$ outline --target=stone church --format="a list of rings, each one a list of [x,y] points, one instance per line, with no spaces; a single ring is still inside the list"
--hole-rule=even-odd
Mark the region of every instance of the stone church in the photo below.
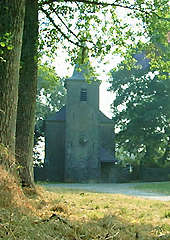
[[[67,98],[66,105],[59,111],[49,116],[45,121],[45,165],[46,177],[49,181],[72,182],[107,182],[111,181],[113,169],[115,164],[114,151],[114,125],[113,121],[105,116],[99,109],[99,90],[100,82],[91,77],[89,84],[87,80],[87,68],[82,64],[80,72],[80,66],[75,67],[72,77],[66,80],[65,84],[67,91]]]

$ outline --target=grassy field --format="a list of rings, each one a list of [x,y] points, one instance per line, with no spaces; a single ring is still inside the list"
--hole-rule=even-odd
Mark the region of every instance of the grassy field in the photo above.
[[[147,200],[128,196],[109,194],[91,193],[79,191],[73,191],[65,189],[55,188],[51,188],[45,190],[39,187],[38,190],[38,195],[32,196],[28,202],[29,207],[25,212],[21,207],[17,208],[12,207],[0,208],[0,239],[7,240],[19,239],[24,240],[116,240],[132,240],[136,239],[145,240],[170,240],[170,202],[164,202]]]
[[[170,195],[170,182],[157,182],[153,183],[143,183],[134,187],[136,189],[145,191],[150,192],[162,193],[165,194]]]

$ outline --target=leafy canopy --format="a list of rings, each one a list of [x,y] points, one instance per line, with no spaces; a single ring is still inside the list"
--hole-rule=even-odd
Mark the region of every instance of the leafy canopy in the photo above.
[[[107,1],[89,0],[60,0],[42,0],[39,2],[40,16],[40,50],[42,54],[47,53],[56,53],[56,50],[61,43],[62,47],[66,49],[70,55],[70,58],[73,64],[77,60],[78,54],[78,48],[88,48],[88,57],[84,60],[86,62],[97,58],[99,62],[103,61],[104,56],[108,54],[119,54],[125,58],[127,62],[132,63],[132,55],[131,53],[134,48],[142,48],[142,43],[146,42],[149,50],[152,46],[152,51],[148,51],[148,53],[153,60],[150,65],[154,65],[159,60],[159,64],[161,68],[166,68],[163,57],[160,53],[156,54],[153,48],[152,41],[152,36],[157,30],[160,34],[159,36],[162,42],[167,44],[167,37],[169,21],[168,10],[168,0],[163,0],[155,1],[149,0],[145,1],[141,0],[134,1],[130,0]]]
[[[141,158],[144,162],[158,160],[165,152],[170,136],[170,111],[168,103],[170,102],[170,92],[169,90],[170,86],[169,79],[163,80],[159,78],[159,72],[151,72],[149,61],[144,58],[145,54],[139,53],[135,55],[138,56],[138,60],[142,65],[141,69],[134,68],[129,71],[124,65],[121,69],[122,64],[120,64],[118,71],[112,73],[112,78],[110,82],[112,85],[110,89],[112,91],[117,95],[113,105],[113,117],[115,121],[116,128],[120,130],[116,135],[116,141],[119,147],[123,147],[124,151],[135,154],[137,158]]]

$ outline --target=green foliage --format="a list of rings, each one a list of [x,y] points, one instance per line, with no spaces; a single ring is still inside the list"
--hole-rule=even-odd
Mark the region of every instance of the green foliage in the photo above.
[[[130,165],[134,167],[139,167],[141,159],[142,159],[142,154],[138,153],[139,152],[133,153],[132,154],[129,150],[128,152],[125,147],[121,147],[121,145],[117,144],[116,155],[116,159],[118,159],[118,164],[124,167],[126,167]]]
[[[12,34],[10,33],[5,33],[4,35],[0,37],[0,47],[5,48],[7,48],[9,50],[13,49],[12,42]]]
[[[113,108],[115,123],[119,131],[116,135],[116,141],[118,145],[118,148],[123,147],[124,151],[135,155],[137,160],[142,158],[145,163],[153,165],[153,162],[157,162],[163,155],[168,145],[170,126],[169,128],[170,111],[167,103],[170,102],[169,85],[169,79],[161,80],[158,73],[150,71],[149,64],[146,59],[143,63],[141,58],[140,60],[143,65],[142,69],[138,69],[134,68],[128,71],[125,67],[121,70],[122,63],[120,66],[120,70],[116,72],[112,72],[112,78],[111,83],[112,85],[111,90],[116,93],[116,97]],[[144,56],[141,53],[139,55]]]
[[[161,2],[154,1],[154,2],[151,8],[153,9],[153,14],[149,15],[147,19],[141,12],[140,16],[136,15],[137,19],[141,18],[141,23],[143,32],[139,33],[139,38],[136,42],[136,46],[132,44],[127,49],[124,55],[125,61],[124,59],[124,64],[128,65],[129,69],[135,66],[135,62],[133,56],[134,53],[136,53],[136,48],[139,51],[145,51],[145,55],[150,61],[150,69],[152,72],[159,71],[159,79],[167,79],[169,70],[170,66],[170,50],[168,40],[168,34],[170,26],[169,10],[168,1],[159,1]]]
[[[0,62],[6,62],[6,61],[3,57],[4,50],[11,50],[13,49],[12,40],[12,34],[10,33],[4,33],[6,34],[0,35]]]
[[[147,43],[148,49],[148,55],[154,60],[150,63],[154,67],[155,63],[159,61],[157,65],[163,68],[167,68],[163,58],[159,50],[159,55],[155,54],[155,49],[151,48],[151,43],[153,42],[150,36],[158,38],[156,33],[158,32],[161,44],[167,45],[167,35],[169,22],[168,13],[168,0],[152,1],[136,1],[132,2],[127,0],[121,0],[110,3],[103,1],[50,1],[42,0],[39,4],[42,18],[40,20],[40,51],[43,55],[45,53],[48,55],[57,52],[56,44],[58,47],[61,44],[64,49],[69,53],[70,59],[73,63],[77,62],[79,50],[77,49],[87,47],[89,51],[89,57],[92,62],[94,58],[101,62],[107,54],[119,54],[123,56],[130,67],[132,60],[132,50],[140,47],[143,43]]]
[[[41,139],[41,137],[44,137],[44,121],[46,118],[50,113],[58,111],[65,103],[66,91],[64,87],[64,79],[59,78],[56,73],[54,68],[48,64],[46,63],[44,64],[40,64],[38,68],[38,87],[37,91],[36,110],[36,123],[34,135],[34,143],[36,146]],[[34,149],[35,157],[38,161],[39,157],[39,153]]]
[[[43,65],[39,65],[38,72],[38,80],[37,101],[36,121],[42,120],[44,120],[47,115],[51,112],[54,112],[59,110],[65,103],[65,97],[66,91],[64,87],[64,79],[59,78],[56,73],[54,68],[48,65],[49,64],[45,64]]]
[[[114,103],[113,109],[116,126],[119,130],[116,137],[118,148],[122,147],[124,152],[130,156],[133,154],[137,162],[139,161],[148,166],[154,166],[164,164],[166,160],[169,160],[170,154],[169,150],[170,132],[170,127],[169,123],[170,116],[170,112],[168,104],[170,101],[170,82],[168,77],[169,67],[169,61],[170,51],[168,45],[168,38],[167,38],[169,26],[167,1],[160,1],[164,4],[162,5],[156,1],[154,1],[152,8],[154,10],[154,14],[149,15],[149,18],[144,19],[144,15],[140,12],[140,16],[136,16],[138,19],[141,18],[145,35],[145,39],[144,43],[140,38],[135,47],[132,44],[126,51],[124,59],[120,65],[113,70],[111,83],[112,85],[110,90],[116,93],[116,99]],[[146,4],[145,1],[136,1],[140,4]],[[152,5],[149,1],[148,5]]]

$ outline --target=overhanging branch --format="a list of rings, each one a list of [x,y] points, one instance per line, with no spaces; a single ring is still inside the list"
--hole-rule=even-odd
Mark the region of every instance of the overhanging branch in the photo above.
[[[116,1],[113,3],[107,3],[98,1],[94,0],[96,1],[86,0],[63,0],[65,1],[57,0],[47,0],[39,4],[41,6],[47,4],[53,3],[56,2],[63,2],[61,3],[65,2],[68,3],[66,2],[75,3],[83,3],[91,5],[101,6],[102,7],[106,7],[110,6],[123,8],[135,11],[141,12],[147,15],[148,15],[152,14],[146,10],[136,7],[132,5],[128,6],[120,4],[117,4]],[[158,17],[158,18],[163,20],[170,21],[170,18],[164,18],[158,15],[157,13],[153,12],[151,13],[153,14]]]
[[[78,43],[80,42],[75,42],[68,37],[60,28],[58,25],[57,27],[57,25],[52,18],[48,12],[49,11],[47,11],[41,7],[40,9],[46,16],[53,25],[60,33],[61,35],[71,43],[81,48],[84,47],[80,44]]]
[[[66,24],[60,16],[56,13],[55,13],[64,26],[65,26],[68,31],[69,32],[79,41],[80,41],[77,36]]]

